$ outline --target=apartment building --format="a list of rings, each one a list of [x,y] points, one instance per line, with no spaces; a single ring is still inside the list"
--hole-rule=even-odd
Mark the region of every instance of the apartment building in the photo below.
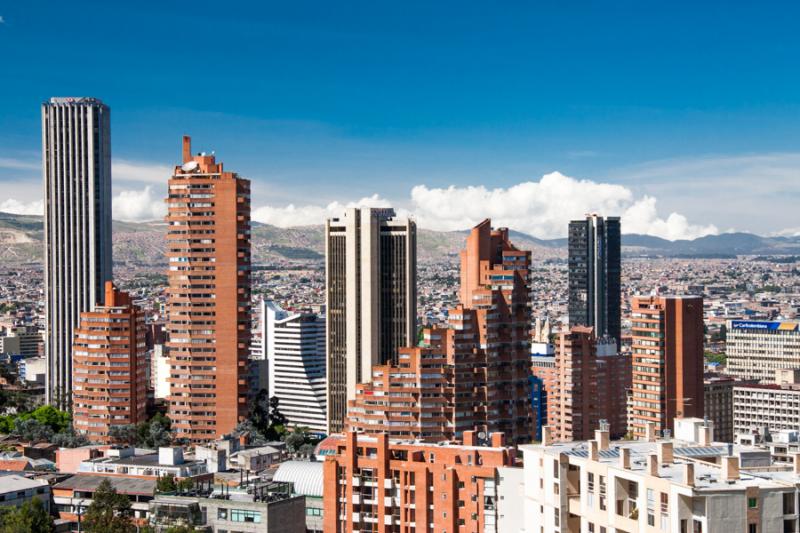
[[[435,531],[439,533],[477,532],[498,533],[498,506],[497,471],[499,467],[515,465],[513,449],[505,447],[503,434],[482,435],[466,431],[463,444],[426,444],[388,439],[386,435],[369,436],[348,431],[336,444],[336,454],[326,457],[324,464],[324,531],[331,533],[348,533],[354,531],[369,531],[377,533],[389,533],[399,531]]]
[[[607,337],[597,339],[591,327],[573,326],[570,330],[559,334],[556,344],[554,357],[533,356],[531,369],[534,376],[534,386],[539,386],[543,392],[534,400],[551,430],[553,437],[556,441],[582,440],[590,437],[603,421],[608,427],[613,437],[622,437],[627,431],[627,393],[630,388],[631,376],[630,356],[617,353],[616,342]]]
[[[569,533],[722,533],[741,531],[749,533],[778,533],[798,531],[798,485],[800,481],[800,461],[793,466],[772,467],[767,452],[711,442],[711,427],[702,427],[702,419],[676,420],[676,432],[684,433],[681,424],[690,424],[689,433],[699,434],[700,440],[655,439],[654,423],[647,426],[647,440],[610,442],[607,432],[598,431],[593,440],[552,445],[547,434],[542,445],[521,445],[524,468],[524,531],[532,533],[552,532]]]
[[[672,430],[673,418],[678,417],[702,417],[704,412],[703,368],[704,362],[703,344],[704,340],[703,301],[699,296],[639,296],[633,298],[631,311],[632,331],[632,388],[628,412],[628,430],[637,438],[643,437],[648,423],[653,422],[657,431]]]
[[[144,316],[142,310],[132,303],[129,293],[117,290],[110,280],[105,286],[104,305],[98,305],[93,310],[81,313],[79,326],[75,330],[73,350],[73,424],[76,431],[85,435],[91,441],[97,443],[111,443],[110,431],[112,427],[138,424],[146,419],[147,395],[145,333]]]
[[[733,393],[735,386],[743,383],[730,376],[713,373],[705,373],[704,382],[704,417],[713,423],[715,439],[722,442],[734,442],[733,419]]]
[[[176,437],[199,443],[210,441],[232,431],[247,413],[247,364],[251,327],[250,268],[251,253],[250,228],[250,182],[223,168],[213,154],[192,155],[190,138],[183,137],[183,164],[176,166],[168,185],[167,244],[168,276],[166,329],[168,333],[166,347],[170,360],[168,411]]]
[[[795,321],[766,321],[732,320],[727,322],[726,346],[727,367],[725,371],[739,380],[757,380],[763,383],[775,383],[776,370],[800,368],[800,332],[799,323]]]

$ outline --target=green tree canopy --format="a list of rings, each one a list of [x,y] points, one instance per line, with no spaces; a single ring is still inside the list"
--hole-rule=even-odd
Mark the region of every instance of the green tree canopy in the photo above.
[[[37,496],[15,508],[5,508],[0,515],[0,533],[51,533],[53,530],[53,519],[46,510],[44,504]]]
[[[87,533],[134,533],[136,528],[132,520],[132,510],[129,498],[118,493],[108,480],[103,480],[93,494],[93,500],[83,517],[83,530]]]

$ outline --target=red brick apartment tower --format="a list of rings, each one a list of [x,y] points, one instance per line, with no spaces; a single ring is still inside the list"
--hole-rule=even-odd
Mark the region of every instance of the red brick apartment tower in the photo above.
[[[655,296],[650,297],[633,297],[631,310],[633,363],[631,403],[629,407],[629,429],[635,437],[644,437],[647,422],[654,422],[656,431],[673,430],[673,417],[703,417],[704,408],[703,353],[704,331],[702,296]]]
[[[627,391],[630,387],[631,377],[631,360],[629,356],[617,354],[616,343],[609,343],[610,339],[596,339],[593,327],[574,326],[568,331],[560,333],[556,346],[556,352],[552,366],[534,366],[533,373],[543,381],[547,397],[547,423],[551,428],[553,439],[558,442],[590,440],[595,430],[600,429],[600,421],[605,420],[608,424],[607,430],[615,439],[624,436],[627,430]]]
[[[533,434],[530,394],[530,335],[531,317],[529,280],[530,252],[517,249],[509,240],[507,228],[492,230],[488,219],[474,227],[467,239],[466,249],[461,252],[461,305],[451,310],[449,324],[451,329],[448,349],[452,352],[455,371],[455,427],[457,436],[479,424],[484,425],[492,432],[503,432],[512,443],[529,442]]]
[[[441,328],[425,328],[422,346],[414,348],[400,348],[396,365],[389,364],[372,367],[372,382],[356,385],[356,399],[349,402],[346,426],[349,430],[371,434],[386,433],[389,437],[437,442],[454,439],[452,420],[453,392],[453,371],[444,347],[448,330]]]
[[[132,304],[129,293],[118,291],[110,281],[105,284],[105,305],[95,307],[93,311],[80,313],[80,325],[75,331],[73,350],[73,424],[77,432],[85,434],[90,441],[97,443],[110,443],[109,431],[112,426],[136,424],[146,419],[146,359],[144,315],[139,307]]]
[[[225,172],[213,155],[191,155],[191,139],[186,135],[183,139],[183,164],[175,167],[174,176],[169,180],[167,250],[169,262],[167,304],[167,348],[170,359],[169,413],[177,438],[186,438],[195,443],[209,441],[231,431],[246,416],[247,374],[246,370],[251,324],[250,287],[250,182],[231,172]]]
[[[567,332],[561,332],[556,347],[556,387],[548,392],[548,423],[552,428],[554,441],[562,442],[590,439],[594,430],[598,428],[599,409],[598,402],[598,385],[596,371],[596,341],[592,327],[574,326]]]
[[[483,532],[485,523],[497,524],[497,467],[514,465],[513,449],[506,448],[502,434],[492,434],[488,442],[480,443],[474,432],[464,432],[464,445],[415,444],[407,441],[390,440],[385,434],[370,436],[348,432],[338,441],[336,454],[326,457],[324,465],[324,531],[328,533],[345,533],[355,531],[379,533],[412,532]]]

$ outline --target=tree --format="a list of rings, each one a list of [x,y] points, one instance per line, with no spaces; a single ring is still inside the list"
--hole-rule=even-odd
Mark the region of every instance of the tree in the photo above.
[[[156,491],[159,493],[168,493],[175,492],[177,488],[174,475],[170,473],[163,476],[159,476],[156,481]]]
[[[18,418],[23,420],[32,419],[37,421],[42,424],[47,426],[55,433],[63,431],[71,425],[71,415],[65,411],[61,411],[50,405],[45,405],[40,407],[29,413],[22,414]]]
[[[138,425],[137,430],[136,444],[143,447],[152,448],[156,448],[169,445],[172,441],[171,428],[171,420],[159,412],[149,420]]]
[[[270,425],[270,401],[266,389],[261,389],[256,396],[251,414],[249,418],[254,428],[264,435],[268,432]]]
[[[89,444],[88,438],[84,435],[76,432],[72,426],[59,433],[56,433],[51,439],[51,443],[63,448],[75,448]]]
[[[53,531],[53,519],[46,510],[44,504],[38,497],[35,497],[16,508],[8,508],[4,509],[0,518],[0,533],[49,533]]]
[[[132,510],[130,501],[127,496],[118,494],[116,490],[108,480],[103,480],[94,492],[92,504],[88,508],[83,518],[83,530],[87,533],[133,533],[137,530],[132,521]]]
[[[234,436],[238,438],[244,434],[248,434],[248,444],[255,446],[262,446],[267,444],[267,440],[264,436],[253,424],[251,420],[245,420],[245,421],[238,423],[233,432]]]
[[[114,425],[109,428],[109,438],[116,444],[131,445],[135,445],[138,439],[138,429],[136,425],[132,424],[127,424],[125,425]]]
[[[14,422],[14,432],[22,441],[38,442],[49,441],[53,435],[53,431],[49,426],[44,424],[33,418],[27,418],[17,417]]]
[[[286,444],[287,448],[290,452],[294,452],[298,451],[300,447],[304,445],[306,440],[305,435],[295,430],[294,432],[290,433],[286,436],[284,441]]]

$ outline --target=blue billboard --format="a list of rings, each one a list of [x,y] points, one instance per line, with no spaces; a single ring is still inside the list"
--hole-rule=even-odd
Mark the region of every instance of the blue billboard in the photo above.
[[[746,321],[739,320],[735,321],[732,321],[732,328],[735,329],[761,330],[766,331],[774,331],[779,329],[781,325],[781,322],[755,321]]]

